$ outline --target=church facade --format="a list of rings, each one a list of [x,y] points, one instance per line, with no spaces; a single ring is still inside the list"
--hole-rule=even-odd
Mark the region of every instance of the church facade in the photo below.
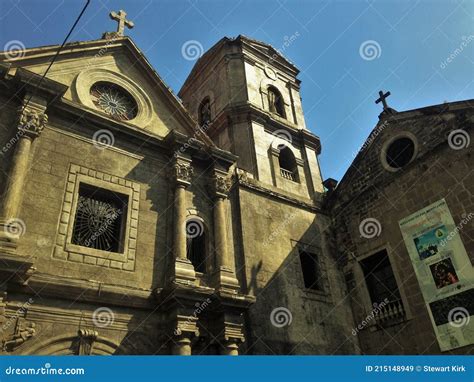
[[[46,75],[42,76],[59,46],[27,49],[20,57],[11,58],[5,51],[0,65],[0,139],[1,153],[0,274],[1,280],[0,325],[3,354],[396,354],[455,352],[472,352],[469,324],[452,336],[450,349],[438,345],[436,330],[402,236],[398,221],[438,200],[444,198],[457,224],[474,212],[472,146],[450,148],[454,129],[468,139],[474,120],[472,100],[399,113],[385,105],[380,120],[339,185],[331,178],[323,181],[319,167],[320,141],[305,125],[297,67],[268,45],[244,36],[222,39],[198,60],[177,96],[172,93],[131,39],[123,35],[123,26],[118,32],[105,34],[102,39],[66,44]],[[468,253],[470,266],[449,279],[451,293],[466,293],[460,303],[470,316],[474,311],[469,302],[474,244],[473,224],[468,222],[456,234]],[[377,232],[364,235],[359,224],[367,218],[375,220]]]

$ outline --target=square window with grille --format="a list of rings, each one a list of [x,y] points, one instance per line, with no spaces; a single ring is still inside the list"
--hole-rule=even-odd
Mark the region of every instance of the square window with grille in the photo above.
[[[123,252],[124,242],[124,235],[128,200],[128,196],[115,192],[101,188],[95,187],[84,183],[80,183],[74,224],[72,238],[72,244],[74,244],[99,250],[118,253]]]
[[[320,291],[324,291],[324,286],[320,263],[316,253],[311,253],[300,249],[299,254],[305,288],[308,289]]]

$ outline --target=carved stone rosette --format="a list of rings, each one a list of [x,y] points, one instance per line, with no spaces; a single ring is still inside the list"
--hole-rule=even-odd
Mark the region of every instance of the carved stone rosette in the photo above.
[[[32,139],[36,138],[40,135],[44,128],[48,120],[48,116],[43,112],[26,107],[22,109],[19,116],[18,125],[18,129],[21,134],[29,137]]]

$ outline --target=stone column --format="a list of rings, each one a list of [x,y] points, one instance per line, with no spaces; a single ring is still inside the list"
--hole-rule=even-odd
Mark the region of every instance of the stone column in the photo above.
[[[180,335],[182,336],[177,336],[173,343],[172,350],[172,354],[175,355],[190,355],[192,354],[191,345],[191,339],[188,337],[184,336]]]
[[[216,262],[218,269],[223,268],[230,269],[230,261],[228,252],[227,235],[226,229],[225,208],[225,198],[219,195],[215,198],[215,204],[213,209],[214,215],[215,239],[215,244]]]
[[[226,202],[230,186],[230,180],[224,171],[215,170],[211,182],[211,192],[214,201],[213,212],[214,218],[213,222],[214,230],[215,253],[217,270],[217,286],[222,290],[234,293],[239,290],[239,285],[237,281],[233,264],[228,250],[226,212]]]
[[[174,276],[173,281],[177,283],[186,284],[194,284],[196,278],[194,268],[190,261],[187,259],[186,248],[186,189],[191,183],[193,172],[191,164],[191,159],[186,157],[178,156],[173,164],[172,172],[175,189],[174,194],[173,244],[174,262]]]
[[[32,97],[28,105],[24,104],[20,109],[17,128],[17,132],[14,138],[16,142],[15,150],[12,157],[11,167],[6,182],[0,214],[0,247],[7,252],[15,252],[16,244],[11,244],[17,241],[19,236],[23,230],[18,217],[23,195],[26,176],[27,176],[32,142],[39,136],[44,128],[48,118],[45,112],[45,103],[38,99]]]
[[[223,347],[222,350],[222,355],[236,356],[239,355],[239,347],[236,341],[227,341]]]
[[[186,259],[186,244],[185,223],[186,211],[185,190],[186,186],[178,182],[176,185],[174,203],[174,217],[175,221],[174,226],[174,249],[175,255],[177,259]]]

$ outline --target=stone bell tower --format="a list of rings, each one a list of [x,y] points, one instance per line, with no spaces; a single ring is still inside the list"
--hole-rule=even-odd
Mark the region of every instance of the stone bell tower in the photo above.
[[[317,156],[321,151],[319,138],[307,129],[302,109],[300,93],[300,82],[297,78],[299,70],[272,47],[263,43],[240,35],[236,39],[223,38],[201,57],[194,67],[179,93],[186,107],[200,123],[219,148],[228,150],[239,156],[238,168],[246,171],[246,175],[268,186],[287,191],[314,200],[323,189]]]

